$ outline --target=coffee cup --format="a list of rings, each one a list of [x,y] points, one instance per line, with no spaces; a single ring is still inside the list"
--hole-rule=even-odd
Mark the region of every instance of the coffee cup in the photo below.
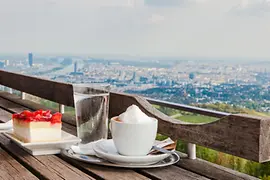
[[[148,154],[152,147],[154,143],[156,137],[158,125],[158,120],[154,118],[149,118],[152,120],[151,121],[144,123],[132,123],[122,122],[118,120],[118,116],[111,119],[111,121],[110,128],[114,144],[119,154],[126,156],[144,156]]]

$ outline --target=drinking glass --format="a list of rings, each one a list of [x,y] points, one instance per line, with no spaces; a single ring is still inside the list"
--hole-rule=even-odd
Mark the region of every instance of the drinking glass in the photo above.
[[[74,99],[76,118],[77,132],[77,136],[82,140],[81,143],[84,144],[101,139],[107,139],[108,133],[108,123],[109,101],[109,97],[110,87],[109,85],[91,84],[74,84],[73,87],[74,95]]]

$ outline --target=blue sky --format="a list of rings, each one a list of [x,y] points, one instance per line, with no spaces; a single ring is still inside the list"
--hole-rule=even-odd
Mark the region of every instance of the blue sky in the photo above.
[[[251,58],[262,57],[270,58],[270,0],[264,0],[22,0],[0,0],[0,53],[24,52],[51,53],[98,54],[118,54],[146,56],[177,56],[200,57],[247,57]]]

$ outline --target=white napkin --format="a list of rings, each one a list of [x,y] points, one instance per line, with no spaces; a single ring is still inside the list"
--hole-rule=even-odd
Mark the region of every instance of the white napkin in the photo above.
[[[85,144],[72,145],[71,148],[76,154],[89,155],[96,155],[96,154],[93,148],[94,144],[99,141],[104,140],[102,139],[100,140],[99,140]]]
[[[154,145],[158,147],[162,148],[168,145],[175,143],[175,142],[170,139],[172,138],[168,138],[162,141],[155,141]]]
[[[4,123],[0,123],[0,130],[8,130],[13,128],[13,122],[14,121],[10,120]]]

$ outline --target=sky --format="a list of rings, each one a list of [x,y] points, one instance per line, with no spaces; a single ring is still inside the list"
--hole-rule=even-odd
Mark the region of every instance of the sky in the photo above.
[[[25,53],[29,52],[38,53],[100,54],[117,54],[137,56],[209,57],[236,57],[259,58],[270,58],[270,0],[22,0],[0,0],[0,53]]]

